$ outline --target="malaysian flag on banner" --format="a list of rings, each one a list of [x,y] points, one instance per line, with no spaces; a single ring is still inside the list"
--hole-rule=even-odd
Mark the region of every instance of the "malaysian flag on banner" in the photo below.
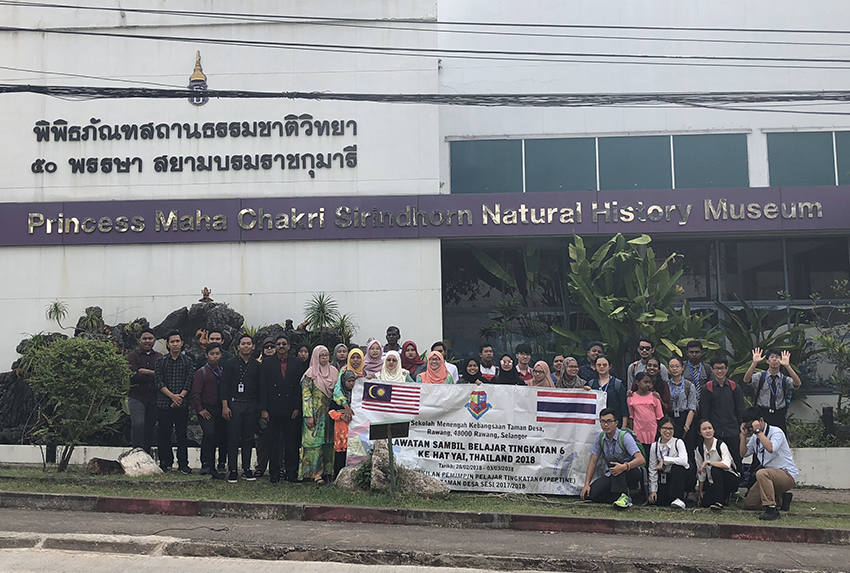
[[[539,391],[537,395],[537,414],[536,421],[541,422],[588,424],[595,424],[597,419],[597,395],[592,392],[567,392]]]
[[[421,388],[414,386],[405,386],[371,382],[367,381],[364,385],[362,401],[362,409],[383,412],[415,415],[419,415],[420,396]]]

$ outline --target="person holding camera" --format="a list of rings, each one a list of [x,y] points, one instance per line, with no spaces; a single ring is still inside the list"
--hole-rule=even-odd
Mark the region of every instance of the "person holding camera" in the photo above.
[[[756,471],[755,482],[749,490],[744,502],[745,508],[750,509],[765,508],[759,519],[769,521],[778,519],[782,516],[777,508],[777,500],[781,500],[781,508],[786,511],[789,509],[792,497],[790,490],[795,486],[799,471],[794,463],[790,447],[783,431],[777,427],[766,423],[758,406],[746,408],[743,415],[743,422],[740,428],[740,453],[742,457],[753,455],[760,465],[760,469]]]

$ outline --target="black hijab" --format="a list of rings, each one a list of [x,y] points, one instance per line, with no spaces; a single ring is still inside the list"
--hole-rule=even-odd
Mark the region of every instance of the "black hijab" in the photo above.
[[[500,357],[498,370],[491,383],[495,384],[512,385],[525,385],[525,382],[520,377],[515,365],[511,370],[507,371],[503,369],[501,364],[504,357],[507,356],[513,361],[513,357],[508,354],[504,354]]]
[[[480,367],[480,363],[477,358],[471,357],[465,361],[460,369],[460,379],[458,383],[476,384],[481,383],[490,383],[481,374]],[[478,366],[478,372],[474,377],[467,372],[467,366],[473,362]]]

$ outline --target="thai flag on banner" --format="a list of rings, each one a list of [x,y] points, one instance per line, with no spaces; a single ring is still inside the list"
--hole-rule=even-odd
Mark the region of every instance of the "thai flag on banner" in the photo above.
[[[592,392],[557,392],[540,390],[537,395],[537,415],[536,420],[540,422],[586,424],[595,424],[597,419],[597,395]]]
[[[419,414],[421,388],[416,386],[405,386],[371,382],[366,381],[364,385],[362,404],[364,410],[415,415]]]

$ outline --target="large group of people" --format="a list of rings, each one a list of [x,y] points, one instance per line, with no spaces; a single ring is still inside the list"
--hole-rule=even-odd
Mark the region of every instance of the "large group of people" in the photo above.
[[[152,350],[157,338],[151,330],[141,332],[138,349],[127,356],[133,374],[129,398],[132,444],[151,453],[156,423],[159,465],[166,472],[173,467],[172,433],[176,434],[178,471],[189,473],[187,428],[191,404],[202,428],[201,473],[231,482],[256,480],[268,470],[270,481],[310,481],[321,485],[334,478],[345,464],[353,385],[358,378],[425,384],[497,384],[604,391],[606,406],[598,415],[602,432],[593,445],[581,498],[626,508],[632,505],[631,491],[644,489],[647,503],[684,508],[688,501],[720,511],[738,489],[744,456],[754,459],[745,507],[764,507],[763,519],[777,519],[779,507],[788,506],[797,475],[785,434],[786,411],[792,389],[801,386],[787,351],[753,349],[752,362],[741,381],[754,389],[755,405],[746,409],[741,385],[728,377],[728,360],[717,356],[705,365],[701,341],[689,341],[684,358],[673,357],[664,365],[656,355],[653,340],[641,339],[636,349],[640,358],[627,366],[625,382],[616,376],[602,342],[590,343],[583,365],[573,356],[556,355],[551,362],[532,359],[532,348],[524,343],[497,358],[492,344],[480,344],[477,355],[460,362],[460,369],[447,360],[447,345],[436,341],[424,357],[414,341],[401,342],[400,330],[393,325],[386,331],[386,344],[371,338],[363,349],[339,344],[331,350],[324,346],[292,348],[286,334],[264,340],[256,358],[254,339],[246,333],[236,341],[236,355],[224,350],[222,331],[210,330],[204,356],[195,363],[184,353],[182,336],[175,330],[165,336],[166,355]],[[251,467],[253,449],[257,449],[257,466]],[[606,463],[598,478],[597,463]],[[767,370],[756,370],[766,360]]]

